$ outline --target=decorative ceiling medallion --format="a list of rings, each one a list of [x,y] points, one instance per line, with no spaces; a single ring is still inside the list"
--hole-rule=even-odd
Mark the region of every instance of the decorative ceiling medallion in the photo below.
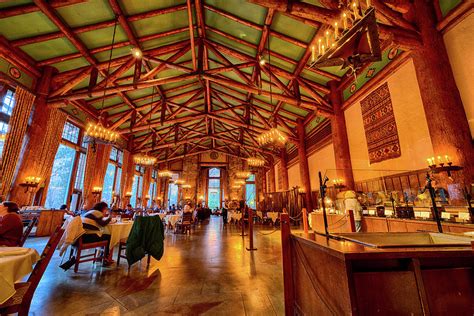
[[[396,48],[391,48],[388,54],[388,58],[389,60],[393,60],[396,56],[398,52],[398,49]]]
[[[216,152],[212,151],[210,154],[210,158],[214,160],[217,160],[219,158],[219,154]]]
[[[350,92],[353,93],[356,91],[356,87],[357,88],[355,83],[353,83],[350,87]]]
[[[366,78],[372,78],[376,70],[376,69],[374,66],[373,68],[369,68],[366,74]]]
[[[9,68],[9,72],[10,76],[14,78],[14,79],[18,79],[21,78],[21,73],[19,69],[15,67],[14,68],[13,66]]]

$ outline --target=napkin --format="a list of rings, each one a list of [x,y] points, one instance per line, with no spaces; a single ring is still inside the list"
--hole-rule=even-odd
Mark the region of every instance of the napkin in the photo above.
[[[0,247],[0,257],[13,256],[26,254],[28,252],[29,248],[17,247]]]

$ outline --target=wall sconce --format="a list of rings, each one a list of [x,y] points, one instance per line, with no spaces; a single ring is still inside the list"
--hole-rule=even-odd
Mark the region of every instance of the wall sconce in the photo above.
[[[305,189],[301,187],[299,188],[298,189],[298,193],[300,194],[304,194],[305,193]]]
[[[20,186],[26,187],[25,193],[26,192],[31,188],[35,188],[38,186],[41,179],[40,177],[29,176],[25,178],[25,182],[20,184]]]
[[[201,200],[204,200],[204,196],[202,195],[201,194],[198,198]]]
[[[150,199],[150,195],[146,195],[145,198],[145,199],[149,200]]]
[[[339,189],[345,188],[345,186],[343,182],[344,182],[343,179],[342,179],[338,178],[340,179],[335,179],[333,180],[333,184],[334,188]]]
[[[454,165],[453,164],[449,156],[448,155],[444,155],[444,160],[442,156],[437,156],[437,158],[433,157],[427,159],[430,170],[434,173],[447,172],[448,177],[451,179],[451,172],[454,171],[458,171],[463,169],[462,167]]]
[[[127,198],[131,198],[132,196],[132,192],[126,192],[125,197]]]
[[[182,187],[184,189],[190,189],[192,186],[189,184],[183,184]]]
[[[92,194],[97,195],[98,195],[102,193],[102,187],[93,187]]]

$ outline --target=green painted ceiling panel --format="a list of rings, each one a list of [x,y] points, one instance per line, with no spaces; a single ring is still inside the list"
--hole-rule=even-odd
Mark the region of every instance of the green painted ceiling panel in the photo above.
[[[188,19],[186,10],[181,10],[183,11],[178,11],[171,14],[164,14],[159,16],[155,16],[150,18],[138,20],[130,23],[132,27],[136,33],[139,37],[154,34],[171,30],[183,27],[188,26]]]
[[[126,46],[124,47],[114,48],[112,55],[112,59],[128,55],[131,55],[130,50],[130,46]],[[100,52],[93,55],[100,62],[104,62],[109,60],[110,54],[110,50],[108,51]]]
[[[328,78],[308,70],[303,70],[300,75],[300,76],[304,78],[323,85],[326,85],[328,81],[332,80]]]
[[[305,49],[303,48],[282,40],[273,36],[270,36],[270,49],[283,55],[294,60],[299,60],[304,54],[305,53]]]
[[[85,58],[81,57],[81,58],[72,59],[67,61],[65,61],[58,63],[52,64],[53,67],[57,68],[59,72],[63,72],[79,68],[90,65]]]
[[[179,5],[186,3],[186,0],[159,0],[161,1],[153,0],[124,0],[120,2],[122,8],[127,15],[132,15],[145,12],[147,11],[166,8]]]
[[[56,9],[56,10],[65,22],[70,26],[74,28],[80,26],[90,25],[105,21],[114,19],[114,14],[110,6],[106,0],[89,0],[82,3],[78,3],[74,5],[61,7]]]
[[[463,1],[464,0],[439,0],[440,6],[443,16],[445,16],[453,9]]]
[[[62,37],[52,40],[26,45],[20,48],[38,62],[39,61],[56,57],[71,54],[79,52],[74,45],[67,39]]]
[[[171,44],[185,40],[189,39],[190,35],[189,36],[189,32],[182,32],[177,34],[171,35],[165,37],[147,41],[142,43],[142,48],[145,50],[151,49],[166,45]]]
[[[58,31],[58,29],[43,13],[39,12],[34,12],[27,14],[14,16],[6,18],[0,19],[0,26],[1,34],[9,40],[14,40],[22,38],[26,38]]]
[[[7,0],[3,2],[0,1],[0,8],[5,8],[22,5],[32,3],[34,2],[31,0]]]
[[[102,107],[102,100],[91,103],[92,106],[97,109],[109,107],[113,105],[119,104],[123,103],[122,99],[118,96],[113,96],[113,97],[105,99]]]
[[[281,13],[277,12],[274,17],[271,29],[278,32],[294,38],[304,42],[309,43],[313,37],[317,30],[314,28],[301,22],[291,18]]]
[[[151,95],[153,90],[151,89],[153,88],[146,88],[144,89],[138,89],[132,90],[127,92],[127,94],[132,100],[135,99],[146,96],[147,95]]]
[[[258,24],[263,25],[264,23],[267,12],[267,9],[261,6],[250,3],[246,1],[238,0],[208,0],[204,2],[223,11],[239,16],[242,19]],[[206,11],[206,16],[209,11]]]
[[[222,31],[235,37],[240,38],[250,43],[258,45],[261,35],[261,31],[242,24],[236,22],[211,11],[206,11],[205,20],[206,25],[213,27]]]
[[[112,43],[114,27],[103,28],[91,31],[78,34],[79,39],[90,49],[111,45]],[[115,39],[115,43],[119,43],[123,42],[128,41],[128,39],[125,33],[119,25],[116,31]]]
[[[131,109],[126,105],[123,106],[112,110],[107,111],[109,115],[112,115],[123,112],[125,114],[126,110],[127,111]]]

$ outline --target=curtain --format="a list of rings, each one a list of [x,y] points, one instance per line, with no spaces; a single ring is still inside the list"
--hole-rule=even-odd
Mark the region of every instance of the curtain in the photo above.
[[[153,166],[147,166],[144,173],[143,180],[142,199],[144,203],[145,199],[145,198],[148,194],[150,186],[151,180]],[[143,206],[146,207],[146,205]]]
[[[38,175],[43,180],[51,175],[53,165],[54,161],[60,142],[61,142],[62,134],[67,117],[67,114],[56,108],[50,110],[49,117],[47,123],[46,131],[45,135],[39,156],[37,160],[38,164],[34,173],[32,174]]]
[[[14,175],[19,159],[24,137],[26,133],[29,118],[35,98],[35,96],[31,93],[19,86],[16,90],[15,97],[15,105],[10,119],[9,126],[4,145],[0,167],[1,184],[0,187],[0,196],[3,200],[7,195],[13,182]]]
[[[110,156],[112,146],[103,144],[96,144],[94,149],[92,143],[89,143],[87,151],[85,171],[84,182],[84,189],[83,193],[84,201],[84,208],[88,209],[92,207],[95,202],[96,202],[92,193],[93,187],[102,187],[106,171]]]

